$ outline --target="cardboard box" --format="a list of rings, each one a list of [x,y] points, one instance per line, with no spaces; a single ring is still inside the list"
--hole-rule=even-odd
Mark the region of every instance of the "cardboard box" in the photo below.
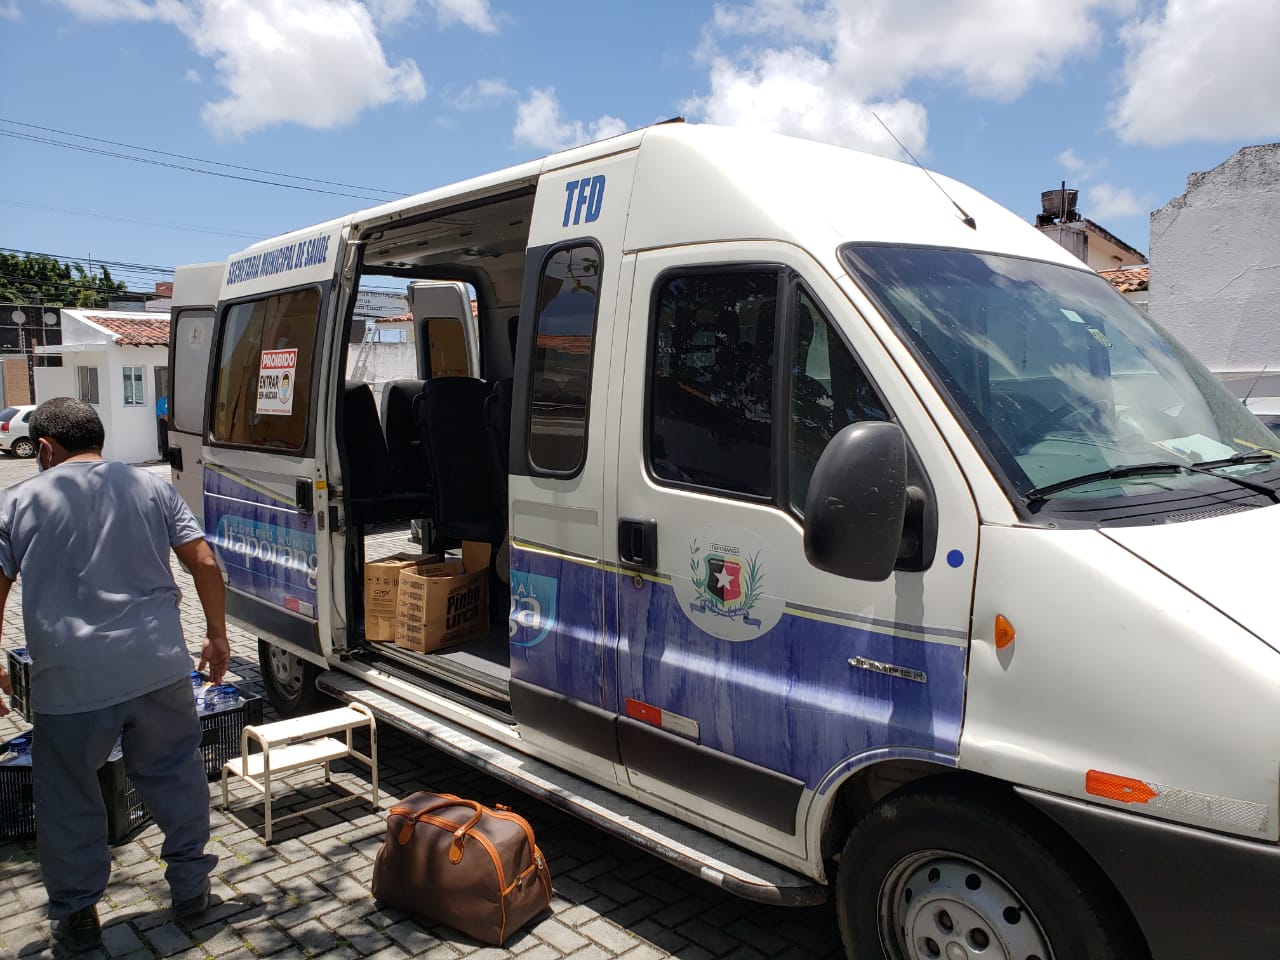
[[[406,553],[399,553],[390,557],[367,563],[365,567],[365,637],[367,641],[384,642],[394,642],[396,638],[397,600],[399,578],[402,571],[418,565],[441,562],[439,555],[425,555]]]
[[[462,559],[450,559],[437,563],[405,568],[400,571],[397,596],[396,645],[406,649],[425,653],[454,645],[488,628],[488,569],[490,546],[484,543],[463,542]]]

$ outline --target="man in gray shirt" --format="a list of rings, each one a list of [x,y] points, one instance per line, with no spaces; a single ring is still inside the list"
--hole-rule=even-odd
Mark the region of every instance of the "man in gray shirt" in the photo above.
[[[204,852],[209,836],[209,789],[198,749],[201,733],[189,677],[192,661],[183,636],[169,554],[171,548],[192,575],[208,625],[199,663],[214,683],[221,682],[229,662],[223,579],[200,525],[172,486],[153,474],[101,458],[105,431],[93,407],[65,397],[42,403],[30,418],[41,473],[0,493],[0,617],[14,581],[21,575],[26,644],[32,658],[30,699],[36,735],[33,748],[33,792],[38,821],[37,851],[56,939],[74,950],[92,949],[102,942],[96,906],[105,891],[110,871],[106,816],[96,774],[121,736],[126,771],[165,837],[161,852],[176,914],[190,918],[208,907],[210,873],[218,858]],[[0,666],[0,690],[12,692]]]

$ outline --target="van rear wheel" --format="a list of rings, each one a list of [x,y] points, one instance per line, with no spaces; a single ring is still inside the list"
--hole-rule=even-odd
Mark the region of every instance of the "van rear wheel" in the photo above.
[[[915,790],[887,798],[857,825],[844,848],[838,869],[837,914],[846,951],[851,960],[947,960],[962,958],[997,960],[1117,960],[1147,957],[1147,950],[1126,910],[1107,891],[1106,879],[1068,843],[1011,804],[995,797],[976,794]]]
[[[290,717],[315,711],[328,705],[326,697],[316,688],[316,679],[320,671],[317,667],[293,653],[259,637],[258,642],[258,656],[263,678],[270,700],[276,711],[282,717]]]

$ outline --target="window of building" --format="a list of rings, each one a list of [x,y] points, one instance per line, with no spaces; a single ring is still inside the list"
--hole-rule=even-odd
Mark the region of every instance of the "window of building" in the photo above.
[[[737,270],[667,277],[657,292],[651,359],[648,438],[649,467],[657,479],[760,497],[772,497],[773,364],[779,278],[777,270]]]
[[[77,383],[77,399],[95,405],[99,405],[98,368],[90,366],[77,365],[76,369]]]
[[[585,459],[588,403],[600,278],[600,253],[594,246],[586,244],[560,249],[551,255],[543,266],[537,312],[528,437],[528,451],[531,464],[538,472],[569,476],[580,469]]]
[[[802,513],[810,481],[818,460],[831,438],[844,427],[856,422],[889,419],[887,408],[835,330],[806,290],[801,288],[796,291],[790,334],[791,382],[789,435],[788,479],[791,507]]]
[[[141,406],[145,404],[143,384],[144,368],[140,366],[124,366],[123,371],[123,401],[125,406]]]
[[[211,432],[214,442],[300,452],[306,446],[313,363],[321,294],[314,288],[273,295],[259,300],[240,303],[228,308],[221,319],[218,359],[214,378]]]

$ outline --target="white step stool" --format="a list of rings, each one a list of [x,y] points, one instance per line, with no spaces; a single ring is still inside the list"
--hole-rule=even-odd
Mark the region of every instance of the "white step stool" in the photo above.
[[[378,803],[376,722],[372,712],[364,704],[354,703],[344,707],[270,723],[245,726],[242,733],[242,755],[225,763],[222,768],[222,808],[229,807],[228,774],[241,777],[253,785],[264,797],[265,842],[270,843],[272,834],[272,776],[315,764],[323,764],[325,783],[330,783],[330,762],[336,759],[352,757],[367,763],[371,772],[370,804],[376,809]],[[370,754],[366,756],[353,748],[352,739],[353,730],[367,727],[370,740]],[[297,812],[309,812],[344,802],[343,798]],[[260,744],[261,753],[249,753],[250,739]],[[343,731],[346,735],[344,741],[327,735]]]

